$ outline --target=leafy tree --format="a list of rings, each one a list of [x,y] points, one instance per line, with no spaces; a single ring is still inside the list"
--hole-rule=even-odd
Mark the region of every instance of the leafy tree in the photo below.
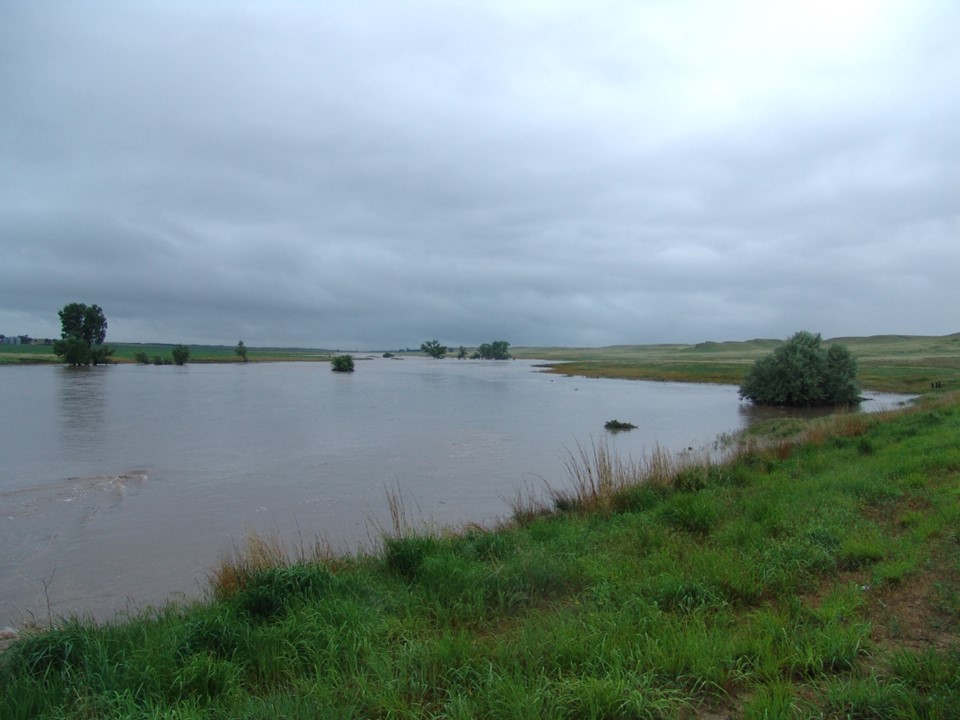
[[[150,364],[150,360],[148,354],[144,351],[137,351],[134,356],[134,360],[139,364],[145,365]]]
[[[354,372],[354,358],[350,355],[345,354],[336,356],[331,361],[332,367],[331,369],[336,372]]]
[[[247,354],[247,348],[242,340],[240,340],[234,350],[235,353],[244,363],[248,361]]]
[[[56,341],[53,346],[54,353],[73,366],[107,363],[113,352],[112,348],[104,344],[107,328],[107,321],[101,308],[96,304],[88,306],[82,303],[69,303],[58,313],[61,321],[61,340]]]
[[[438,359],[444,358],[448,350],[447,346],[441,345],[435,338],[434,340],[426,341],[421,344],[421,351],[422,351],[431,357]]]
[[[479,346],[477,351],[476,356],[482,359],[488,359],[503,360],[511,357],[508,351],[510,343],[502,340],[498,340],[491,343],[484,343]]]
[[[466,346],[461,345],[458,349],[457,355],[457,359],[463,359],[467,357],[467,351],[465,347]]]
[[[508,350],[510,343],[502,340],[492,342],[491,346],[492,350],[492,359],[499,360],[511,359]]]
[[[860,401],[856,362],[847,348],[841,345],[832,345],[828,348],[823,347],[820,335],[800,330],[771,354],[756,361],[739,389],[740,396],[761,405],[804,407],[855,404]]]
[[[172,359],[176,365],[181,366],[185,364],[189,358],[190,354],[189,348],[182,344],[178,344],[172,351]]]

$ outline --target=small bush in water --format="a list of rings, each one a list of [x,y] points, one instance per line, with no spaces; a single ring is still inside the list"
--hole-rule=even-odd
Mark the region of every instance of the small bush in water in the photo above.
[[[340,355],[335,357],[331,360],[332,370],[336,372],[354,372],[354,361],[351,355]]]

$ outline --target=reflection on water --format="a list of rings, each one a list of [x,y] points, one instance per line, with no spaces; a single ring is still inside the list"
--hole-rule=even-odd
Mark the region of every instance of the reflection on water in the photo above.
[[[385,488],[400,489],[409,510],[440,523],[490,522],[509,513],[507,500],[522,488],[562,487],[568,480],[564,466],[568,450],[603,439],[616,453],[638,457],[657,446],[671,450],[711,446],[718,434],[736,430],[764,415],[739,401],[734,387],[570,378],[536,372],[533,363],[408,359],[358,358],[355,374],[333,374],[326,363],[137,366],[79,369],[52,367],[5,368],[0,371],[0,396],[19,412],[0,415],[0,628],[35,613],[44,618],[48,598],[54,613],[84,612],[99,617],[181,593],[197,596],[216,557],[251,530],[309,540],[319,533],[340,549],[371,542],[371,521],[389,525]],[[604,423],[613,418],[639,426],[629,433],[606,434]]]
[[[95,454],[102,451],[105,430],[106,410],[105,386],[108,372],[112,369],[103,367],[81,368],[64,367],[58,368],[57,377],[59,407],[58,424],[61,445],[65,450],[76,455]]]
[[[912,396],[884,393],[862,392],[863,401],[858,407],[827,408],[821,407],[799,408],[788,408],[753,405],[749,402],[740,402],[739,411],[743,421],[743,426],[753,425],[760,422],[780,420],[792,418],[803,419],[811,419],[830,416],[839,412],[862,413],[871,413],[894,409],[902,406],[911,401]]]

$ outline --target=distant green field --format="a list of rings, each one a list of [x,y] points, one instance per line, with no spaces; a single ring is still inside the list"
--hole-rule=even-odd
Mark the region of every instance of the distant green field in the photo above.
[[[0,345],[0,365],[27,364],[33,364],[49,362],[54,363],[59,362],[59,358],[54,355],[51,345]]]
[[[328,350],[301,348],[248,347],[248,362],[308,361],[328,361],[333,353]],[[52,345],[12,345],[0,347],[0,365],[5,364],[57,363],[61,360],[53,354]],[[137,352],[145,352],[149,358],[159,357],[169,359],[175,344],[151,344],[107,343],[115,349],[112,359],[116,363],[132,363]],[[208,345],[188,345],[190,352],[189,363],[232,362],[240,362],[240,358],[234,353],[234,346]]]
[[[333,353],[329,351],[317,349],[298,348],[248,347],[248,362],[307,361],[328,361]],[[189,345],[191,363],[218,362],[240,362],[240,358],[235,354],[234,346],[212,345]],[[143,350],[151,359],[156,355],[168,358],[176,344],[116,344],[114,356],[114,360],[133,362],[135,354]]]
[[[776,348],[782,340],[760,339],[740,342],[707,342],[694,345],[624,345],[599,348],[521,347],[510,348],[514,357],[545,360],[557,364],[552,371],[570,375],[673,381],[709,382],[739,384],[754,361]],[[960,332],[946,336],[884,336],[837,338],[826,341],[845,344],[859,361],[859,381],[867,390],[913,393],[929,392],[932,384],[939,382],[943,390],[960,388]]]

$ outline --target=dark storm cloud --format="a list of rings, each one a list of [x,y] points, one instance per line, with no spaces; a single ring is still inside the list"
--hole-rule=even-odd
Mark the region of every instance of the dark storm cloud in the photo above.
[[[957,201],[960,118],[954,85],[960,58],[953,36],[960,10],[950,2],[835,3],[442,3],[160,2],[0,3],[0,259],[0,332],[55,335],[57,309],[76,299],[105,307],[113,339],[400,348],[434,336],[450,343],[473,343],[503,337],[516,344],[601,344],[783,336],[804,327],[829,335],[957,332],[960,208]]]

